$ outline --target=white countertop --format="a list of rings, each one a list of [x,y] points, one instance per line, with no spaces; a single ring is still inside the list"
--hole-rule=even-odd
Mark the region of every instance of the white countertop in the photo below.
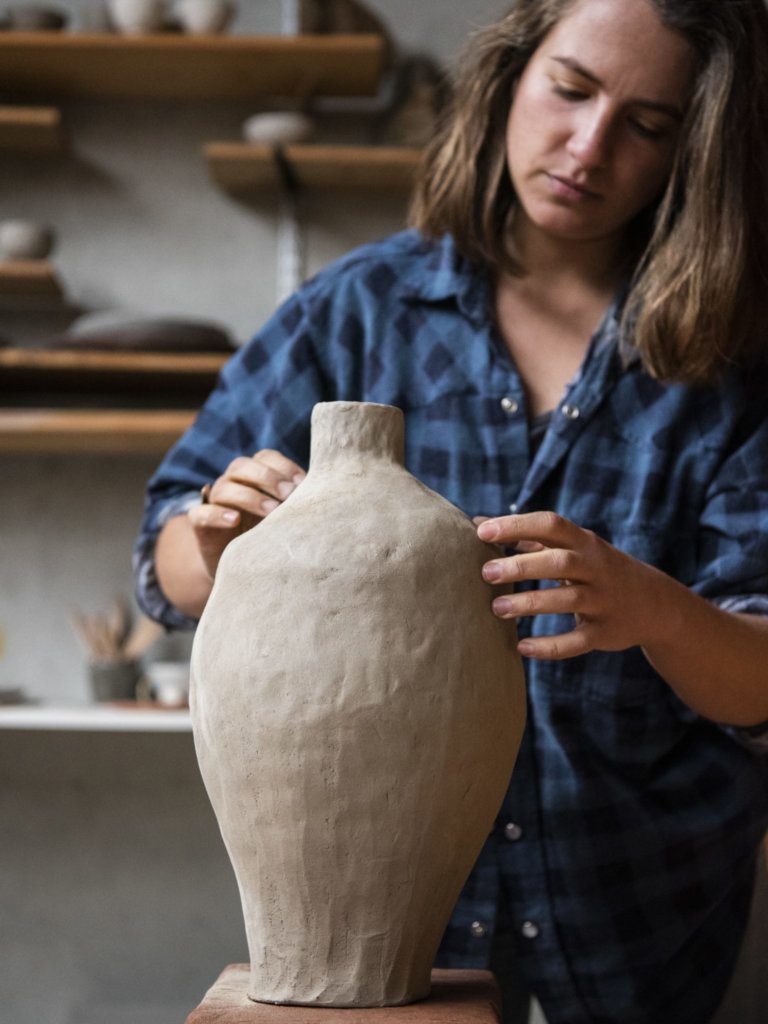
[[[22,704],[0,706],[0,729],[144,732],[191,732],[190,715],[188,709],[169,709],[138,704],[134,706],[102,704],[59,706],[49,705]]]

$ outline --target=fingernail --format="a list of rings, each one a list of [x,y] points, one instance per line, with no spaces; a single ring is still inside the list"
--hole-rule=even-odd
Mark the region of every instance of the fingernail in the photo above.
[[[518,643],[517,648],[518,652],[522,655],[529,655],[535,653],[535,645],[529,641],[525,640]]]
[[[222,513],[222,518],[225,522],[230,523],[236,523],[239,518],[239,513],[234,510],[229,510]]]
[[[273,511],[279,507],[280,502],[273,499],[264,499],[261,503],[261,508],[265,515]]]
[[[483,566],[482,573],[484,579],[489,582],[494,582],[500,579],[502,574],[502,570],[500,564],[495,562],[490,562]]]
[[[295,490],[296,484],[289,481],[280,481],[277,485],[276,489],[279,496],[284,499],[286,498]]]
[[[478,535],[480,539],[489,541],[495,539],[498,534],[498,526],[491,521],[487,521],[480,524],[478,528]]]
[[[297,486],[302,483],[305,478],[306,474],[302,473],[298,473],[293,476],[293,481]]]
[[[511,610],[511,602],[505,597],[496,598],[492,603],[492,608],[494,613],[498,615],[503,615],[509,613]]]

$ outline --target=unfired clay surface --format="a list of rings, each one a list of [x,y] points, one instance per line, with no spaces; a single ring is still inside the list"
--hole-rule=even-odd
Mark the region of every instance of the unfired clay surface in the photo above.
[[[398,1005],[427,996],[434,955],[455,901],[500,808],[526,719],[524,685],[513,625],[491,614],[492,589],[481,580],[480,569],[491,553],[464,514],[416,480],[402,467],[402,413],[388,406],[328,402],[313,410],[311,467],[305,482],[270,516],[227,548],[197,633],[192,657],[192,718],[200,765],[240,886],[251,961],[250,997],[258,1001],[331,1006]]]

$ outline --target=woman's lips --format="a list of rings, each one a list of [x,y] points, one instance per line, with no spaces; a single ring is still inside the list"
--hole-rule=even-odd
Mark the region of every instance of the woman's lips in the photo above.
[[[599,194],[588,189],[567,178],[549,174],[548,177],[553,192],[559,197],[572,201],[580,202],[602,198]]]

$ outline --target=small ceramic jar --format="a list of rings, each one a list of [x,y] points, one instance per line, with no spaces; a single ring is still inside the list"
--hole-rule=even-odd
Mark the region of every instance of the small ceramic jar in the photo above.
[[[109,0],[108,9],[111,22],[117,31],[124,34],[147,34],[161,31],[164,26],[166,15],[166,7],[165,0]]]
[[[54,236],[51,229],[43,225],[31,221],[18,219],[0,222],[0,255],[7,260],[24,260],[45,259],[51,251],[54,241]]]
[[[4,13],[6,27],[16,31],[59,31],[66,25],[68,16],[64,11],[39,5],[24,5],[20,4],[8,7]]]
[[[223,32],[231,22],[235,9],[231,0],[179,0],[173,9],[183,31],[192,34],[214,34]]]

